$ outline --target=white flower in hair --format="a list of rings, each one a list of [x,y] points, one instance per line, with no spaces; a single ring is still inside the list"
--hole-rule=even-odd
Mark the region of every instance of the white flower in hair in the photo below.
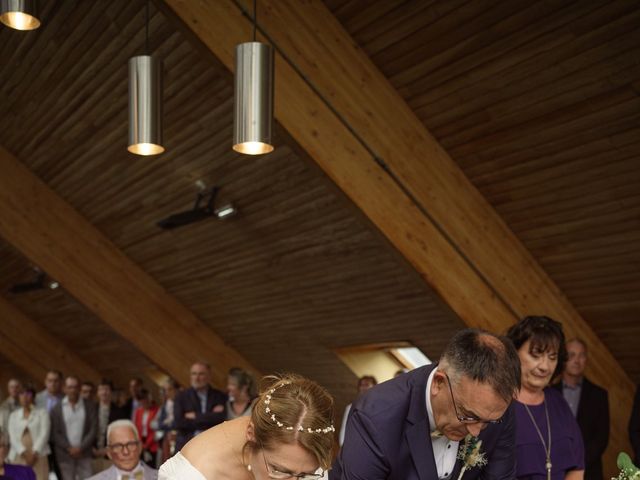
[[[265,413],[271,414],[269,418],[278,427],[291,431],[295,428],[290,425],[286,425],[280,421],[272,411],[269,405],[271,404],[272,398],[272,394],[279,388],[292,383],[288,381],[285,381],[269,390],[265,396],[264,402],[265,406]],[[301,432],[305,432],[305,430],[309,433],[322,433],[324,434],[336,431],[332,423],[327,427],[314,429],[300,425],[297,426],[297,430]]]

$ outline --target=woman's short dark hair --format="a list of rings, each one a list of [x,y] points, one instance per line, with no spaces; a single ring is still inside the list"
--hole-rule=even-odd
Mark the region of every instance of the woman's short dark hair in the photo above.
[[[530,340],[530,350],[534,348],[542,353],[553,348],[558,348],[558,362],[552,378],[554,378],[562,372],[568,356],[567,354],[565,338],[561,324],[547,316],[527,316],[508,329],[507,335],[511,340],[518,351],[526,342]]]
[[[454,383],[459,382],[461,376],[465,376],[475,381],[489,384],[496,393],[509,404],[520,387],[521,377],[520,362],[517,352],[509,338],[494,335],[488,332],[478,329],[465,329],[458,332],[450,341],[441,357],[439,367],[448,374]]]
[[[30,383],[23,388],[23,393],[30,393],[32,397],[34,397],[35,399],[36,393],[36,389]]]

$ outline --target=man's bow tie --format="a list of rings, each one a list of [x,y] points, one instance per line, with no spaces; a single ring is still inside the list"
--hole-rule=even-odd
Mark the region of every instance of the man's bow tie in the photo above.
[[[434,430],[434,431],[430,433],[431,438],[435,438],[433,439],[439,438],[443,436],[443,433],[437,430]]]
[[[121,475],[121,480],[143,480],[144,476],[144,472],[141,470],[139,470],[132,474],[125,474]]]

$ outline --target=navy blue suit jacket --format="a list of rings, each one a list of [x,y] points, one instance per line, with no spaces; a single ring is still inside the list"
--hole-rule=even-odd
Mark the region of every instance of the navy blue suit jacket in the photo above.
[[[194,435],[196,431],[203,431],[209,428],[225,421],[227,416],[226,403],[228,398],[226,394],[212,387],[208,387],[207,394],[207,399],[205,412],[202,412],[200,400],[195,389],[191,387],[177,394],[174,403],[174,415],[175,427],[177,431],[176,446],[176,451],[179,451]],[[196,419],[189,419],[184,417],[187,412],[195,412]],[[220,412],[214,412],[213,410],[221,405],[223,408]]]
[[[429,422],[426,404],[426,387],[429,375],[436,365],[419,368],[376,386],[364,394],[353,404],[347,424],[345,441],[340,454],[329,473],[329,480],[438,480],[431,442]],[[488,425],[478,437],[483,441],[481,451],[486,453],[488,464],[484,467],[473,467],[464,473],[463,480],[479,478],[487,480],[509,480],[515,478],[515,421],[512,405],[505,412],[502,424]],[[456,480],[463,463],[458,459],[450,478]]]

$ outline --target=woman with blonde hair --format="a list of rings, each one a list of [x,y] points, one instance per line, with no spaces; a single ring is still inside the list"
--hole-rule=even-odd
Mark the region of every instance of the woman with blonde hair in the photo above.
[[[244,480],[289,479],[296,478],[309,480],[322,478],[324,470],[328,469],[332,460],[333,438],[333,400],[326,390],[314,382],[297,375],[288,375],[264,377],[265,386],[255,403],[250,416],[242,416],[214,427],[193,438],[180,452],[166,462],[160,469],[159,480],[209,480],[238,479]]]

